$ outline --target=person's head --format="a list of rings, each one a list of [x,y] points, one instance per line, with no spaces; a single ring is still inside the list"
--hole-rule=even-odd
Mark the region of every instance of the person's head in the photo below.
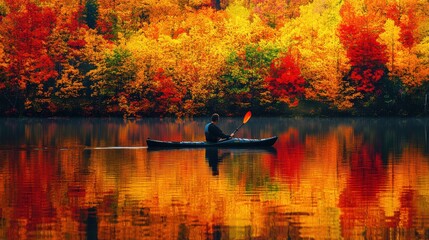
[[[211,118],[212,122],[218,122],[219,120],[219,114],[215,113],[214,113]]]

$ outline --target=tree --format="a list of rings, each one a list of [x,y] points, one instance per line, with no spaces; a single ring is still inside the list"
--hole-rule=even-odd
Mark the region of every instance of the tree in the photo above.
[[[156,72],[153,80],[157,86],[155,93],[155,100],[157,103],[155,107],[154,111],[162,116],[169,115],[174,115],[180,112],[180,105],[182,101],[183,95],[183,90],[177,87],[177,85],[173,81],[171,77],[166,76],[163,69],[160,69]]]
[[[253,10],[255,14],[261,18],[264,22],[264,23],[273,28],[281,28],[290,16],[288,16],[289,10],[293,9],[293,10],[297,12],[299,11],[295,8],[290,7],[287,1],[272,0],[266,1],[256,0],[252,0],[251,2],[253,6],[252,10]],[[296,3],[296,1],[293,2]],[[291,15],[294,16],[294,14]]]
[[[396,26],[400,27],[400,35],[399,39],[403,46],[409,49],[416,43],[415,33],[418,28],[418,22],[416,16],[416,4],[411,1],[401,5],[397,2],[391,4],[388,7],[386,14],[389,19],[393,20]]]
[[[379,41],[388,46],[387,52],[389,57],[389,62],[387,66],[389,70],[391,81],[400,82],[401,99],[403,99],[402,112],[415,114],[420,112],[416,110],[422,105],[417,102],[424,102],[424,96],[426,91],[424,86],[428,76],[428,71],[425,67],[425,54],[421,50],[420,46],[422,46],[423,41],[419,42],[418,31],[422,21],[418,21],[418,15],[422,20],[424,19],[416,8],[416,3],[411,1],[401,5],[397,3],[391,5],[387,12],[388,19],[385,24],[384,31],[380,36]]]
[[[428,90],[428,59],[427,34],[429,27],[427,2],[419,0],[395,1],[372,1],[300,0],[294,1],[262,0],[97,0],[73,1],[47,0],[3,0],[0,5],[0,98],[6,99],[0,110],[2,114],[22,113],[35,115],[58,114],[121,114],[127,116],[165,115],[192,116],[220,110],[228,114],[238,114],[242,108],[251,108],[256,113],[277,113],[291,110],[286,104],[296,105],[299,98],[303,108],[326,110],[358,110],[377,113],[379,109],[390,109],[402,101],[404,108],[417,104]],[[294,83],[296,90],[272,87],[288,80],[269,74],[279,74],[281,68],[291,72],[295,66],[299,70],[299,74],[305,81],[303,94],[299,84]],[[177,103],[174,108],[164,107],[159,112],[153,99]],[[284,67],[278,53],[289,53],[294,65]],[[168,95],[175,91],[180,97],[180,102]],[[270,69],[272,63],[277,67]]]
[[[336,32],[341,21],[340,10],[342,6],[342,1],[336,1],[316,0],[311,3],[300,7],[300,15],[286,23],[285,26],[279,29],[279,37],[275,40],[282,48],[285,52],[289,51],[294,56],[301,71],[302,77],[306,80],[305,99],[308,101],[321,103],[331,107],[338,107],[344,100],[338,101],[341,79],[350,67],[347,63],[346,50],[342,45]]]
[[[375,13],[369,12],[359,15],[349,1],[342,6],[341,13],[343,20],[339,27],[339,35],[342,43],[347,51],[347,56],[350,62],[351,68],[349,74],[344,78],[350,85],[355,87],[355,91],[361,93],[364,97],[363,102],[358,102],[362,106],[372,102],[374,98],[378,98],[382,94],[380,81],[384,78],[386,78],[387,70],[385,66],[387,62],[386,45],[378,43],[378,39],[379,35],[382,30],[380,23],[376,20],[377,16]]]
[[[264,48],[257,45],[247,45],[243,52],[238,53],[232,52],[227,59],[227,68],[224,74],[221,78],[223,89],[219,95],[223,98],[222,106],[226,106],[229,111],[233,112],[251,108],[256,112],[262,112],[270,109],[269,105],[273,102],[266,87],[264,79],[268,74],[271,62],[278,56],[279,50],[273,47],[268,46]]]
[[[387,46],[386,51],[389,60],[388,61],[387,67],[388,67],[390,73],[394,73],[397,68],[397,63],[395,58],[399,51],[403,51],[403,46],[400,41],[399,43],[400,35],[400,27],[396,26],[394,21],[390,19],[388,19],[385,24],[384,27],[384,31],[381,35],[380,33],[379,39],[381,43]]]
[[[85,4],[84,12],[85,21],[89,28],[90,27],[91,29],[95,29],[97,25],[97,21],[99,16],[99,12],[98,10],[99,6],[97,0],[87,0]]]
[[[297,106],[299,102],[299,98],[304,95],[305,90],[304,87],[305,81],[301,74],[300,70],[296,63],[295,59],[289,54],[285,56],[274,60],[270,67],[270,71],[268,77],[264,78],[268,85],[267,87],[274,97],[287,104],[292,107]]]
[[[90,77],[93,91],[93,96],[97,98],[107,109],[107,112],[113,114],[118,114],[121,110],[123,115],[127,115],[126,108],[119,106],[127,103],[122,99],[128,95],[126,86],[131,82],[135,80],[136,72],[136,66],[134,62],[134,59],[128,50],[120,48],[116,48],[111,52],[105,51],[105,56],[102,61],[94,65],[94,69],[87,73]]]
[[[39,112],[43,109],[42,105],[50,104],[46,98],[51,94],[51,90],[44,85],[47,81],[56,77],[57,73],[54,68],[54,64],[51,57],[47,52],[46,40],[51,33],[52,29],[55,24],[56,17],[52,9],[39,7],[33,3],[27,2],[20,10],[12,8],[10,13],[2,19],[0,31],[0,35],[4,37],[0,39],[3,43],[4,51],[9,61],[6,67],[7,76],[6,82],[2,85],[9,103],[12,111],[23,111],[24,103],[27,110],[33,110]]]
[[[90,101],[91,91],[91,83],[87,74],[93,67],[85,55],[85,50],[88,43],[86,36],[93,32],[85,23],[83,16],[84,6],[77,5],[64,6],[58,11],[63,13],[58,17],[56,26],[52,29],[52,33],[47,40],[48,49],[48,53],[52,58],[55,64],[55,68],[58,74],[53,85],[54,93],[51,100],[51,104],[56,106],[58,114],[64,114],[68,115],[72,114],[85,115],[89,115],[93,108]]]

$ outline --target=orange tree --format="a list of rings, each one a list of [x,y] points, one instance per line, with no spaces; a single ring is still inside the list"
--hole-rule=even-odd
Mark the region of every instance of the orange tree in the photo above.
[[[83,50],[88,43],[85,39],[89,28],[84,22],[83,16],[84,6],[73,5],[71,6],[64,6],[57,11],[62,12],[58,18],[56,24],[47,40],[48,49],[48,53],[52,58],[55,64],[58,75],[55,79],[55,84],[53,88],[54,93],[51,98],[52,110],[61,115],[76,114],[82,114],[83,109],[92,110],[91,104],[89,101],[90,91],[90,86],[88,78],[85,74],[93,67],[85,59]]]

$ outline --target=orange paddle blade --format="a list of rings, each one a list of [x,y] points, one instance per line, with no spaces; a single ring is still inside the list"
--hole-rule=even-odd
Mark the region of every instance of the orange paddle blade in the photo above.
[[[251,117],[252,113],[251,115],[251,111],[248,111],[245,115],[243,120],[243,124],[247,123]]]

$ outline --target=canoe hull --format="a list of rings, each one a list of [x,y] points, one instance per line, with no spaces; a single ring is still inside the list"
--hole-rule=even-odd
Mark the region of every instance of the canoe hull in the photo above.
[[[234,138],[222,141],[215,143],[210,143],[202,141],[197,142],[185,141],[179,141],[181,142],[173,141],[164,141],[149,139],[147,139],[147,144],[148,148],[205,148],[209,147],[228,148],[244,148],[265,147],[269,147],[273,145],[276,141],[278,137],[274,136],[269,138],[259,139],[254,139]]]

